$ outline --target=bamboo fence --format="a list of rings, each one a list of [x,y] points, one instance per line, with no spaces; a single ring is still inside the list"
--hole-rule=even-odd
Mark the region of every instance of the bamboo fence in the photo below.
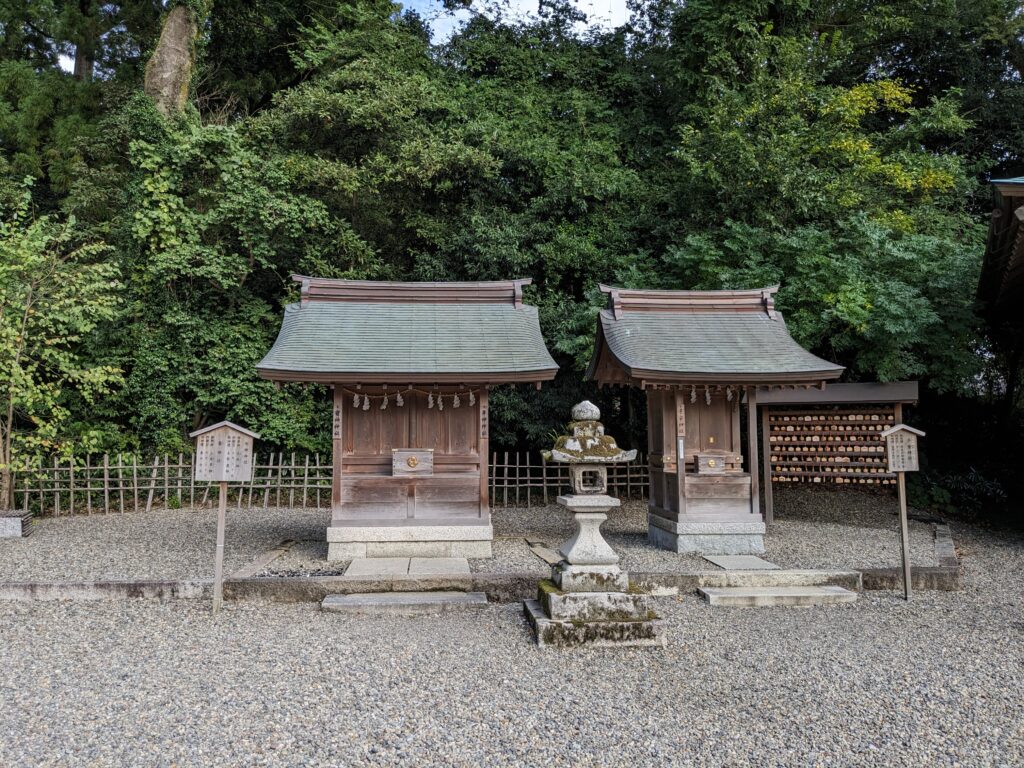
[[[216,504],[216,483],[194,481],[192,454],[164,455],[147,459],[131,454],[103,455],[72,459],[16,463],[12,468],[15,507],[27,514],[50,516],[85,514],[123,514],[127,512],[148,512],[154,508],[205,508]],[[330,507],[332,474],[330,458],[316,454],[300,456],[278,452],[254,456],[251,482],[228,484],[229,504],[237,508],[298,507]],[[494,452],[490,462],[489,488],[492,507],[502,507],[552,503],[558,494],[569,488],[568,466],[545,461],[537,452]],[[608,466],[609,493],[623,498],[645,495],[649,469],[642,454],[635,461]]]

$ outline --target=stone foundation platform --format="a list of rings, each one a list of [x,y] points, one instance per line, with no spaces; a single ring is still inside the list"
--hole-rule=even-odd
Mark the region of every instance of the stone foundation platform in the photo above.
[[[339,524],[337,520],[327,529],[328,561],[347,560],[355,558],[406,557],[440,557],[487,558],[492,556],[493,527],[489,524],[479,525],[381,525],[375,526]]]
[[[546,615],[540,602],[536,600],[524,600],[524,612],[539,646],[574,647],[583,645],[624,647],[664,647],[666,642],[662,620],[631,621],[568,621],[551,619]]]
[[[618,585],[629,578],[623,573],[592,573],[590,582],[585,589],[579,589],[585,577],[580,569],[566,563],[553,566],[553,579],[539,582],[536,600],[524,600],[524,612],[538,644],[542,646],[569,647],[582,645],[635,646],[665,646],[663,624],[654,612],[652,595],[643,593],[618,590]],[[568,571],[573,589],[561,589],[558,583]]]
[[[750,554],[761,554],[765,552],[764,541],[766,526],[759,518],[748,521],[675,521],[648,513],[648,540],[660,548],[680,553],[729,555]]]

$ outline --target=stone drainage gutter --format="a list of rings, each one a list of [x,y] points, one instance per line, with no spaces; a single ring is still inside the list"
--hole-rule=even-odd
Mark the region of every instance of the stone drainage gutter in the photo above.
[[[319,602],[329,594],[349,594],[363,592],[409,591],[483,591],[491,602],[513,602],[534,597],[541,576],[535,572],[498,574],[479,573],[467,576],[380,579],[337,576],[305,577],[251,577],[230,579],[225,582],[224,595],[227,600],[257,600],[283,602]],[[0,583],[0,600],[40,601],[49,600],[89,600],[143,598],[172,599],[210,599],[212,580],[112,580],[75,582],[26,582]],[[770,572],[779,585],[793,586],[814,585],[832,585],[854,590],[896,590],[902,586],[902,571],[898,568],[841,571],[787,570]],[[710,571],[686,573],[633,573],[631,583],[656,595],[689,594],[703,587],[743,586],[764,577],[764,571]],[[913,583],[916,590],[957,590],[960,584],[959,568],[941,567],[913,567]]]

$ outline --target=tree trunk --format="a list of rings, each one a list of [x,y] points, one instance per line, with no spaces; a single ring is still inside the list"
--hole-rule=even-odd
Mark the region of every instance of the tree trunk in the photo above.
[[[180,113],[187,101],[195,53],[195,41],[198,29],[194,14],[190,8],[184,5],[176,5],[168,14],[164,21],[159,41],[146,67],[144,86],[145,93],[153,99],[158,110],[165,116],[169,117]]]
[[[9,511],[13,506],[13,498],[12,475],[9,465],[5,465],[0,471],[0,511]]]
[[[76,46],[74,69],[73,74],[76,79],[87,82],[91,80],[93,75],[95,60],[95,53],[93,45],[83,43]]]

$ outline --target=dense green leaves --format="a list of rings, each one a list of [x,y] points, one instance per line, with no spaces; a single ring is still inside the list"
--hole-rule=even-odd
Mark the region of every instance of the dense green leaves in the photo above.
[[[81,241],[73,218],[61,221],[48,217],[34,217],[30,210],[27,188],[15,207],[0,210],[0,509],[9,501],[11,460],[17,451],[22,457],[38,450],[71,452],[76,446],[67,441],[67,425],[121,382],[120,370],[96,357],[95,335],[99,324],[113,320],[118,304],[118,270],[103,244]],[[101,438],[98,425],[92,424],[74,437],[92,448]]]
[[[141,95],[140,70],[159,31],[160,3],[80,4],[86,16],[60,15],[54,3],[0,4],[0,200],[18,200],[22,175],[35,176],[35,204],[73,214],[78,240],[105,245],[103,261],[124,277],[123,304],[89,335],[88,354],[123,371],[122,385],[88,407],[70,391],[59,404],[74,414],[61,435],[102,434],[108,442],[178,449],[190,429],[224,416],[248,423],[279,447],[326,447],[324,393],[312,388],[275,388],[256,379],[254,366],[272,341],[291,291],[289,273],[430,280],[535,278],[528,298],[539,305],[544,336],[564,369],[544,392],[510,388],[494,395],[493,427],[496,444],[539,445],[580,396],[596,397],[627,444],[642,434],[642,401],[633,395],[596,393],[581,378],[592,345],[600,281],[642,287],[715,288],[782,284],[778,302],[796,339],[863,379],[923,378],[936,390],[963,391],[985,361],[971,305],[985,226],[972,212],[982,187],[972,175],[987,166],[1012,167],[1020,155],[1021,50],[1018,6],[1005,0],[888,3],[743,0],[636,3],[631,25],[615,31],[587,30],[570,5],[549,2],[542,17],[521,22],[480,12],[448,42],[434,47],[422,18],[385,0],[215,3],[202,36],[191,107],[177,120],[164,120]],[[110,33],[91,36],[96,78],[76,78],[58,68],[58,55],[74,56],[90,25],[114,23]]]

